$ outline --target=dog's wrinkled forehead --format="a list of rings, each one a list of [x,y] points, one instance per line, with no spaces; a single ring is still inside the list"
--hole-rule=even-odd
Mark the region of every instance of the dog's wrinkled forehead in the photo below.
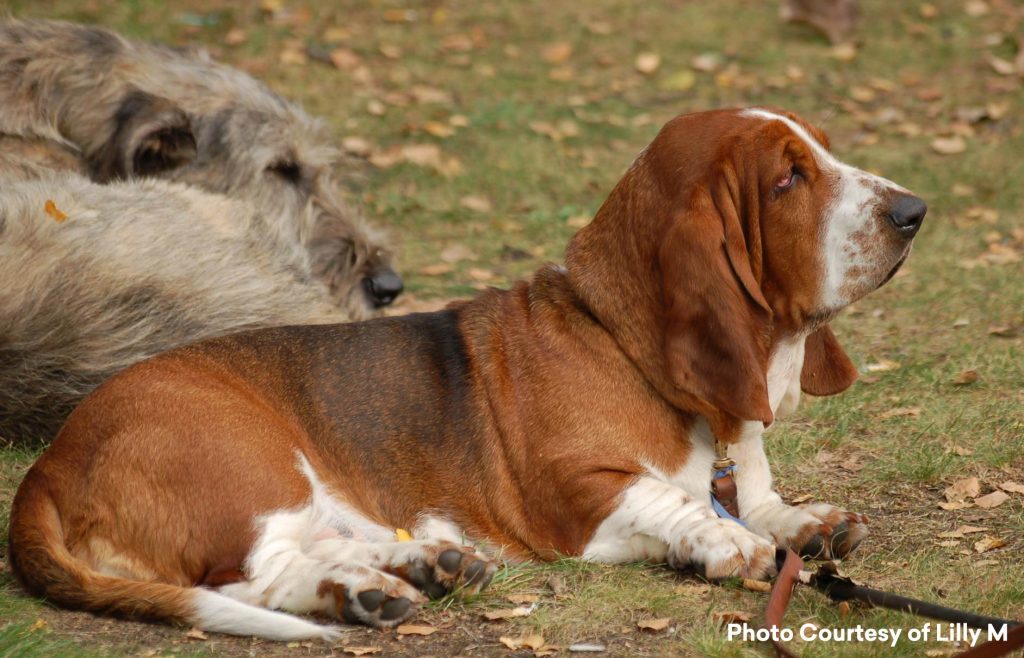
[[[842,164],[828,151],[828,145],[826,137],[819,131],[812,132],[808,127],[790,117],[763,109],[753,108],[742,111],[742,116],[762,119],[768,121],[777,121],[782,123],[790,129],[796,136],[802,140],[814,156],[819,166],[825,168],[835,168]]]

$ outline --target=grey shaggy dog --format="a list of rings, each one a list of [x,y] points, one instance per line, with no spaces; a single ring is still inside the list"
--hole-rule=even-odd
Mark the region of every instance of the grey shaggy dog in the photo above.
[[[391,303],[402,290],[402,282],[391,266],[392,255],[383,236],[342,199],[341,186],[335,171],[341,156],[322,125],[245,73],[215,62],[200,53],[131,41],[103,28],[52,21],[11,20],[0,25],[0,134],[62,143],[78,153],[92,179],[98,182],[141,176],[183,182],[249,202],[266,216],[269,230],[277,232],[276,249],[293,249],[290,258],[324,285],[326,293],[353,319],[366,318],[374,308]],[[151,239],[165,240],[156,232]]]
[[[10,166],[11,151],[0,151],[0,280],[5,284],[0,299],[0,438],[9,443],[28,444],[49,441],[80,399],[113,373],[148,356],[196,339],[259,326],[345,321],[346,313],[323,298],[317,286],[273,242],[279,238],[267,226],[274,221],[254,210],[250,204],[181,184],[151,180],[97,184],[74,172],[38,175],[48,159],[45,143],[37,142],[19,152],[20,170]],[[24,166],[26,153],[36,157],[36,169]]]

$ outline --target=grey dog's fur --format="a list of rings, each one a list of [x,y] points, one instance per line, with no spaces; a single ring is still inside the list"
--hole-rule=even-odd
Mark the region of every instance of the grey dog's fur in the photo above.
[[[77,401],[119,368],[185,342],[255,326],[363,319],[374,312],[362,280],[390,267],[390,254],[378,233],[341,200],[338,181],[332,169],[337,157],[320,125],[245,74],[194,55],[127,41],[107,30],[54,22],[10,21],[0,27],[0,442],[35,443],[50,440]],[[45,209],[48,199],[69,218],[59,224]],[[164,178],[188,184],[141,180],[139,176]]]
[[[341,158],[324,126],[247,74],[209,60],[204,54],[130,41],[106,29],[60,22],[11,20],[0,25],[0,133],[63,143],[80,153],[92,179],[100,183],[138,175],[184,182],[247,201],[267,216],[269,228],[278,233],[277,249],[294,249],[292,259],[325,285],[326,291],[353,319],[366,318],[370,305],[362,280],[390,267],[392,256],[383,235],[371,227],[356,210],[344,202],[335,167]]]
[[[0,437],[10,442],[33,443],[49,440],[78,401],[112,373],[141,359],[192,340],[246,328],[294,323],[344,321],[344,312],[326,301],[303,273],[270,242],[277,238],[266,228],[267,218],[246,203],[181,184],[152,180],[99,185],[76,173],[57,173],[32,180],[18,180],[0,175],[0,279],[6,287],[0,295]]]

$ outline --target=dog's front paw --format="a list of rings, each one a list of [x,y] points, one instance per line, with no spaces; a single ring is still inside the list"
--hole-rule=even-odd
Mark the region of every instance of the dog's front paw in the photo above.
[[[744,517],[750,528],[762,536],[771,539],[781,547],[790,548],[804,557],[815,559],[841,559],[854,550],[868,534],[868,518],[864,515],[850,512],[828,504],[820,503],[795,507],[777,503],[768,503],[757,508]]]
[[[733,521],[725,519],[715,518],[700,521],[670,547],[668,562],[674,568],[681,568],[690,565],[702,570],[706,578],[713,580],[735,577],[766,579],[776,573],[775,547],[768,541]]]

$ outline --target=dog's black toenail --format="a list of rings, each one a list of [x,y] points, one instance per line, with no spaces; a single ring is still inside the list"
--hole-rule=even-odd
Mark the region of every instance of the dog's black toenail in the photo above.
[[[452,548],[441,553],[437,560],[437,564],[448,573],[456,573],[462,561],[463,554],[459,551]]]
[[[476,560],[467,567],[464,573],[464,581],[466,585],[470,585],[474,584],[481,579],[486,571],[486,563],[482,561]]]
[[[489,573],[485,573],[483,578],[479,585],[479,590],[483,590],[487,588],[491,582],[493,578],[494,574],[493,572]]]
[[[421,586],[421,590],[431,599],[438,599],[443,597],[448,594],[448,589],[443,585],[434,581],[431,581]]]
[[[813,559],[823,555],[825,547],[822,536],[815,533],[805,544],[800,551],[800,556],[803,558]]]
[[[383,591],[379,590],[369,590],[358,593],[358,598],[359,602],[363,609],[369,612],[372,612],[377,610],[386,597]]]
[[[400,597],[389,600],[383,604],[380,615],[381,621],[390,621],[401,618],[409,611],[411,604],[410,600],[404,597]]]

